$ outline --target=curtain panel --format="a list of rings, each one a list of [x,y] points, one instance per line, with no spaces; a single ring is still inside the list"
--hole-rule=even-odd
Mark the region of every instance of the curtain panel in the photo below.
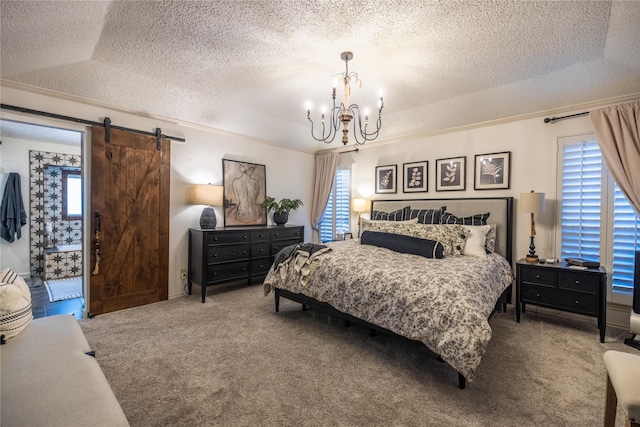
[[[312,243],[320,244],[320,223],[330,195],[339,159],[339,153],[330,153],[316,156],[315,161],[315,172],[314,193],[312,202],[311,217],[312,232],[311,239]]]
[[[640,101],[627,103],[591,111],[590,115],[605,163],[623,193],[634,208],[636,215],[640,216]]]

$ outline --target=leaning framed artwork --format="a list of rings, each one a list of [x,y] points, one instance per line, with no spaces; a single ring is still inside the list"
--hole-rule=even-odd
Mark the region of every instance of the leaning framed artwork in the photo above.
[[[510,164],[511,152],[501,152],[499,153],[490,153],[475,156],[474,187],[475,190],[510,189]]]
[[[223,159],[223,173],[224,199],[223,203],[224,215],[224,226],[232,226],[267,225],[267,217],[264,203],[266,196],[266,166],[259,164]]]
[[[419,161],[421,162],[405,163],[403,165],[403,192],[407,193],[416,192],[428,192],[428,161]]]
[[[440,159],[436,159],[436,191],[461,191],[466,189],[466,156]]]
[[[387,165],[385,166],[377,166],[375,170],[375,181],[376,185],[375,189],[375,193],[382,194],[396,193],[397,191],[396,185],[397,169],[397,165]]]

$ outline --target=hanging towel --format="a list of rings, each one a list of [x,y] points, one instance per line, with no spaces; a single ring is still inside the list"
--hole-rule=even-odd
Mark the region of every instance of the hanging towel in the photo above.
[[[20,175],[17,173],[10,173],[6,184],[0,207],[0,237],[12,243],[17,235],[17,239],[21,239],[21,227],[26,225],[26,214],[21,193],[21,186]]]

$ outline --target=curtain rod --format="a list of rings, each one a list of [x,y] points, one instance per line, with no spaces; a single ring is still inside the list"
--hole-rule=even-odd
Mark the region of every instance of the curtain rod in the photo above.
[[[358,148],[354,148],[353,150],[344,151],[337,153],[339,154],[343,154],[353,152],[357,152],[355,153],[359,152],[359,149]]]
[[[544,123],[552,123],[559,120],[576,117],[580,116],[587,115],[590,113],[588,112],[581,112],[583,113],[578,113],[576,114],[558,117],[546,118],[544,119]]]
[[[104,122],[98,122],[67,116],[35,110],[4,104],[0,104],[0,108],[40,116],[74,122],[88,125],[105,126]],[[111,125],[110,128],[129,132],[152,136],[157,136],[156,132],[150,132],[118,126]],[[163,138],[165,138],[176,141],[185,142],[187,141],[183,138],[161,134]]]

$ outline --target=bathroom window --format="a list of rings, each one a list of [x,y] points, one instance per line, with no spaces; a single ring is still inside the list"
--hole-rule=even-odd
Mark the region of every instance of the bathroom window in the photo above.
[[[82,178],[79,170],[62,170],[62,216],[63,220],[79,220],[82,216]]]

